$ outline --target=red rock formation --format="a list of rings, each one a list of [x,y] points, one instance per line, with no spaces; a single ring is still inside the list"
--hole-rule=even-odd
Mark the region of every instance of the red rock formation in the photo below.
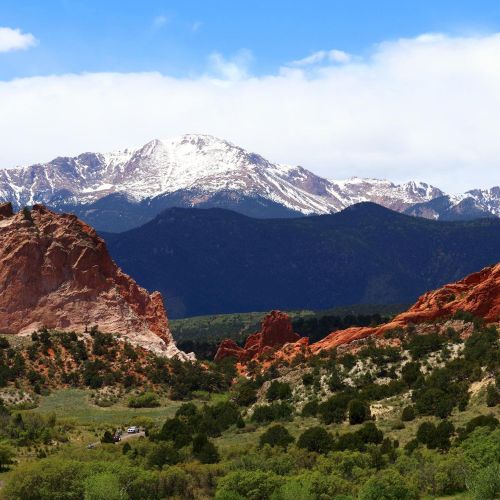
[[[485,320],[490,323],[500,323],[500,263],[472,274],[457,282],[446,285],[434,291],[430,291],[421,296],[411,308],[395,317],[391,322],[375,328],[354,328],[333,332],[320,341],[310,346],[311,352],[315,353],[373,335],[380,335],[388,331],[413,324],[425,323],[452,316],[459,311],[470,313]]]
[[[10,204],[0,205],[0,332],[14,334],[30,333],[42,326],[63,330],[83,331],[87,326],[97,325],[101,331],[121,334],[133,343],[169,357],[174,356],[187,359],[186,355],[177,349],[169,329],[161,295],[157,292],[150,294],[119,269],[109,256],[104,242],[93,229],[72,215],[57,214],[40,205],[35,205],[30,213],[20,212],[14,215]]]
[[[215,360],[230,356],[234,357],[243,364],[250,360],[259,358],[266,352],[272,351],[272,356],[266,361],[267,365],[276,360],[285,359],[290,360],[299,353],[309,355],[332,349],[371,336],[377,336],[397,328],[403,328],[411,324],[421,324],[451,317],[459,311],[468,312],[491,323],[500,323],[500,263],[468,276],[460,281],[446,285],[437,290],[428,292],[421,296],[411,308],[395,317],[391,322],[377,327],[354,327],[333,332],[320,341],[309,345],[305,337],[297,341],[298,337],[292,330],[290,321],[285,314],[273,311],[264,322],[262,332],[253,335],[248,338],[244,348],[237,346],[233,341],[227,340],[221,344]],[[266,346],[283,346],[279,351]],[[288,326],[286,326],[283,317],[287,318]],[[276,319],[279,314],[281,319]]]
[[[246,362],[261,357],[263,354],[272,352],[277,348],[289,343],[294,343],[299,340],[300,336],[293,332],[292,324],[288,315],[279,311],[272,311],[263,319],[261,331],[248,337],[244,347],[240,347],[233,341],[229,339],[224,340],[220,345],[214,360],[219,361],[227,357],[233,357],[239,361]]]
[[[9,217],[13,215],[13,209],[12,205],[9,201],[8,203],[4,203],[0,204],[0,220]]]

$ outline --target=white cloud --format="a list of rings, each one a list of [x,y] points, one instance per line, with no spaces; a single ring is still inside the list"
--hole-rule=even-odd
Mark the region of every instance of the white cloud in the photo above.
[[[395,181],[417,178],[431,182],[451,192],[500,184],[500,143],[498,137],[500,119],[500,34],[478,37],[454,37],[431,35],[388,42],[376,46],[370,56],[341,64],[287,68],[276,75],[252,76],[247,72],[251,56],[245,52],[230,60],[216,54],[211,57],[211,69],[218,77],[207,75],[185,79],[168,77],[157,73],[120,74],[102,73],[25,78],[0,83],[1,136],[0,167],[48,160],[60,155],[138,145],[156,137],[167,137],[189,132],[214,134],[259,153],[274,161],[303,165],[322,175],[339,178],[355,175],[388,178]]]
[[[28,33],[23,33],[18,29],[14,29],[7,27],[0,27],[0,52],[8,52],[18,50],[24,50],[34,46],[38,43],[36,39],[32,34]]]
[[[159,30],[165,26],[170,20],[171,19],[167,16],[163,15],[157,15],[153,20],[152,27],[153,31],[155,31]]]
[[[252,53],[246,49],[241,49],[234,57],[227,59],[221,54],[216,52],[211,54],[209,57],[209,61],[210,71],[220,78],[231,81],[240,81],[248,77],[248,68],[253,59]]]
[[[348,63],[351,59],[351,55],[343,51],[334,49],[327,51],[323,50],[315,52],[308,56],[299,60],[293,61],[288,65],[292,66],[308,66],[321,63]]]

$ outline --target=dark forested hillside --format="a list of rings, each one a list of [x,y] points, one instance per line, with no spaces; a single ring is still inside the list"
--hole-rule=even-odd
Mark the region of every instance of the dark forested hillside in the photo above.
[[[421,293],[462,277],[500,260],[500,219],[490,219],[462,222],[440,222],[406,216],[371,203],[362,203],[351,207],[338,214],[290,219],[253,219],[224,209],[168,209],[142,227],[120,234],[104,234],[113,257],[122,268],[148,289],[162,291],[170,317],[181,317],[205,314],[267,310],[274,308],[291,309],[318,309],[351,304],[384,304],[413,302]]]

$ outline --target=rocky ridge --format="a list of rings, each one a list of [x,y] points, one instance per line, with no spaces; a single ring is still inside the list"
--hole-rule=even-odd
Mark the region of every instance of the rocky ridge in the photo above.
[[[352,177],[344,180],[322,178],[304,167],[274,163],[225,140],[203,134],[186,134],[179,137],[163,140],[156,139],[139,148],[129,148],[108,153],[87,152],[74,157],[58,157],[51,161],[24,167],[0,169],[0,201],[11,201],[16,208],[41,203],[60,211],[74,213],[100,231],[120,232],[139,226],[151,220],[162,211],[170,207],[227,208],[252,217],[269,218],[336,213],[356,203],[373,202],[394,210],[432,219],[459,220],[500,216],[500,190],[499,186],[486,190],[474,190],[458,195],[448,195],[438,188],[423,182],[411,181],[399,184],[382,179]]]
[[[421,203],[443,195],[442,191],[424,183],[413,182],[397,185],[385,180],[352,178],[345,181],[327,180],[302,167],[277,164],[224,140],[209,135],[188,134],[172,139],[151,141],[143,146],[104,154],[91,152],[72,157],[60,157],[46,163],[20,168],[0,170],[0,200],[11,201],[18,207],[39,203],[56,207],[66,204],[90,204],[118,192],[137,204],[146,199],[151,200],[175,193],[182,206],[200,206],[218,194],[223,193],[229,198],[252,197],[278,204],[298,214],[321,214],[337,212],[350,205],[364,201],[372,201],[400,211],[415,203]]]
[[[141,346],[158,354],[185,360],[191,358],[177,348],[170,332],[162,298],[159,292],[149,293],[118,268],[109,255],[105,243],[92,228],[73,215],[57,214],[41,205],[34,205],[32,210],[25,209],[15,214],[11,204],[2,204],[0,208],[0,332],[10,334],[29,334],[41,327],[66,331],[84,331],[96,324],[101,331],[120,334],[133,344]]]
[[[276,348],[280,348],[285,344],[298,342],[301,336],[293,331],[292,324],[288,315],[280,311],[273,310],[263,319],[261,331],[249,336],[246,341],[244,347],[238,346],[233,340],[227,339],[221,343],[215,357],[215,361],[219,361],[227,357],[232,357],[241,362],[245,362],[262,357],[273,352]]]
[[[248,338],[244,348],[237,346],[234,342],[226,340],[222,342],[216,355],[216,361],[230,356],[236,358],[242,365],[251,360],[267,361],[268,365],[271,359],[290,359],[298,354],[311,355],[350,344],[359,340],[374,336],[378,337],[387,332],[407,327],[411,325],[426,325],[438,320],[448,320],[458,313],[480,318],[488,323],[500,324],[500,262],[468,276],[463,279],[422,295],[413,306],[406,311],[398,315],[390,322],[377,327],[354,327],[333,332],[320,341],[309,345],[308,339],[304,337],[293,341],[287,340],[287,336],[278,336],[279,341],[266,349],[255,349],[253,335]],[[274,311],[272,314],[285,318],[286,314]]]
[[[444,318],[450,317],[459,312],[468,313],[489,323],[500,323],[500,263],[472,274],[454,283],[446,285],[437,290],[430,291],[421,296],[413,306],[405,312],[398,315],[390,322],[375,328],[351,328],[332,333],[320,341],[310,346],[311,351],[315,353],[373,335],[379,336],[388,331],[414,324],[429,323]]]

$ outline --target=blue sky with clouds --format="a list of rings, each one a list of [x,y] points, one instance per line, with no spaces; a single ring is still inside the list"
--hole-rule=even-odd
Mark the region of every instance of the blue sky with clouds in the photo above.
[[[273,73],[284,64],[327,48],[336,48],[350,53],[363,54],[375,43],[430,32],[467,33],[495,31],[500,24],[500,3],[495,1],[445,0],[422,0],[412,1],[390,0],[314,0],[306,2],[277,0],[232,1],[228,0],[181,1],[49,0],[1,0],[0,5],[0,26],[9,26],[33,34],[39,42],[32,50],[3,55],[0,61],[0,79],[17,77],[77,72],[118,71],[159,71],[165,74],[179,76],[198,74],[207,71],[207,59],[214,51],[230,58],[244,48],[252,53],[251,70],[256,74]]]
[[[345,178],[353,175],[388,178],[396,182],[421,178],[453,193],[476,187],[489,187],[500,184],[500,143],[497,137],[500,120],[500,2],[482,0],[392,0],[228,1],[0,0],[0,168],[47,161],[57,156],[138,146],[154,138],[164,138],[185,133],[206,133],[220,136],[278,162],[302,165],[329,178]]]

